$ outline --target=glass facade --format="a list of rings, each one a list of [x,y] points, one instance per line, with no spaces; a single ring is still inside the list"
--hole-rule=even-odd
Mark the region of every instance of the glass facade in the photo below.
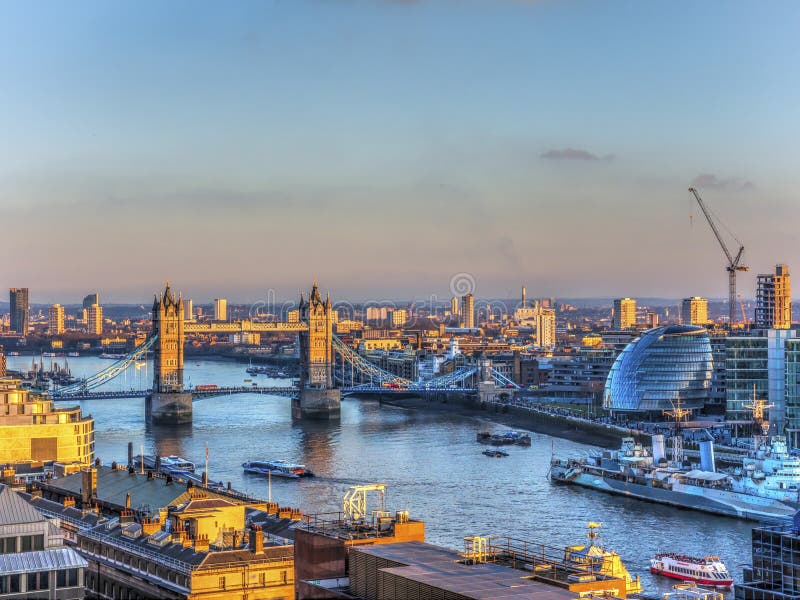
[[[735,600],[796,600],[800,598],[800,538],[795,528],[782,526],[752,529],[752,566],[744,566],[743,583],[737,583],[735,587]]]
[[[800,339],[791,339],[786,341],[785,352],[785,400],[786,434],[791,448],[800,448]]]
[[[636,411],[641,412],[671,410],[680,399],[682,407],[701,410],[709,398],[712,376],[712,352],[707,329],[698,326],[672,325],[648,330],[626,347],[616,359],[607,378],[604,395],[604,408],[614,411]]]
[[[766,337],[728,337],[725,343],[726,377],[726,420],[737,423],[742,426],[734,429],[740,435],[749,435],[752,421],[752,411],[742,406],[752,403],[754,388],[757,398],[767,399],[769,394],[768,369],[768,346]]]

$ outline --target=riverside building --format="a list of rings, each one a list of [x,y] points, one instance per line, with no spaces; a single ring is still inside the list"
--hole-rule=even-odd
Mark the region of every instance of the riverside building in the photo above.
[[[35,462],[49,462],[90,464],[94,458],[94,420],[89,416],[83,416],[80,407],[55,408],[53,401],[46,395],[22,389],[20,380],[7,377],[0,379],[0,463],[15,464]]]

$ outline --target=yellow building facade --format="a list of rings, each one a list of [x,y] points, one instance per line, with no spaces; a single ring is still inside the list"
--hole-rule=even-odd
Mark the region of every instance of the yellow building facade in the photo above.
[[[94,419],[83,416],[79,407],[55,408],[52,400],[46,395],[22,389],[20,380],[4,377],[0,382],[0,463],[19,463],[35,461],[90,464],[94,458]]]

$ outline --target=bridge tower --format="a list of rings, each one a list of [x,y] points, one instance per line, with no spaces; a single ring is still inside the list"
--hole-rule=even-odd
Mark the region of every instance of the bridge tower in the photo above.
[[[146,399],[145,405],[146,417],[150,422],[174,424],[190,423],[192,419],[192,394],[184,390],[183,374],[184,364],[184,308],[181,296],[176,297],[167,283],[164,293],[155,297],[152,312],[152,335],[157,335],[158,339],[154,346],[154,375],[152,392]]]
[[[337,419],[340,415],[341,392],[333,386],[333,350],[332,346],[333,326],[333,312],[330,295],[323,301],[315,280],[307,301],[301,293],[299,307],[300,321],[308,327],[299,333],[300,355],[300,395],[292,404],[292,413],[294,418],[325,419]]]

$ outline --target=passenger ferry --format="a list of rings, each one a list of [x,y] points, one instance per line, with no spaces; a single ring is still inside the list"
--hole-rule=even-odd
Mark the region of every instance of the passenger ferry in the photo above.
[[[659,553],[651,561],[651,573],[703,585],[710,585],[729,588],[733,585],[733,580],[724,564],[718,556],[694,557],[671,553]]]
[[[166,474],[171,474],[183,472],[194,473],[195,469],[194,463],[175,455],[171,455],[169,456],[165,456],[160,458],[161,471]]]
[[[305,477],[313,477],[313,473],[306,468],[305,465],[288,463],[284,461],[249,461],[242,464],[243,469],[247,473],[262,475],[269,475],[294,479]]]

